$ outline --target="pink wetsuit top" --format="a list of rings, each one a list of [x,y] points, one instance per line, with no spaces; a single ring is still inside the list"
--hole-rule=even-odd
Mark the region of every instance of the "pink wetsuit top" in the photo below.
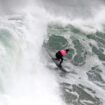
[[[66,50],[61,50],[60,52],[63,56],[67,55],[67,54]]]

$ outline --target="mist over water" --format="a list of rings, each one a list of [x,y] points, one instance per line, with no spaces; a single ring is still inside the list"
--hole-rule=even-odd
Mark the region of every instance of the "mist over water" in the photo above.
[[[3,5],[2,12],[3,16],[1,17],[0,24],[1,22],[0,31],[0,45],[1,51],[0,56],[1,60],[0,67],[0,104],[3,105],[32,105],[40,105],[44,104],[49,105],[65,105],[60,97],[60,92],[59,85],[54,74],[50,73],[49,69],[46,68],[42,61],[41,55],[42,55],[41,49],[46,32],[47,28],[47,21],[45,21],[43,10],[36,6],[35,8],[31,6],[30,6],[31,4],[32,6],[31,1],[28,7],[24,2],[18,1],[13,1],[12,4],[9,2],[1,1],[1,2],[4,6]],[[34,10],[32,9],[37,9],[38,10]],[[25,4],[26,6],[24,9]],[[40,13],[37,12],[40,11]]]
[[[98,39],[90,36],[94,36],[96,31],[104,32],[104,23],[105,19],[104,12],[105,9],[103,0],[93,0],[95,1],[87,0],[89,1],[83,0],[52,0],[18,0],[0,0],[0,16],[1,14],[0,21],[0,105],[64,105],[67,103],[76,105],[76,103],[82,105],[101,105],[101,102],[105,103],[104,99],[105,95],[103,94],[104,90],[104,81],[103,74],[104,74],[103,70],[103,66],[101,60],[103,60],[98,53],[95,52],[97,47],[97,40],[102,44],[100,40],[101,38]],[[45,40],[49,38],[50,34],[53,38],[53,35],[63,36],[67,39],[69,44],[74,48],[76,45],[75,51],[79,52],[78,49],[81,51],[81,46],[79,49],[76,44],[81,45],[86,44],[86,48],[89,48],[89,50],[86,50],[90,55],[93,54],[93,58],[96,62],[90,64],[91,59],[83,58],[86,59],[86,65],[81,66],[74,66],[74,61],[69,64],[64,64],[69,66],[69,70],[75,74],[68,74],[67,77],[60,77],[59,75],[60,73],[55,71],[55,66],[51,63],[50,59],[42,47]],[[92,52],[90,44],[94,50]],[[82,54],[85,54],[85,50],[83,50]],[[92,87],[96,86],[94,91]],[[97,65],[101,65],[99,69]],[[54,48],[57,46],[55,44]],[[94,56],[93,52],[96,54]],[[93,68],[91,72],[91,67]],[[94,78],[91,76],[94,75]],[[99,76],[102,75],[102,78]],[[47,66],[51,66],[50,68]],[[88,79],[90,76],[90,80]],[[83,98],[83,96],[87,98]],[[96,79],[97,81],[93,80]]]
[[[48,7],[50,12],[55,14],[59,16],[60,14],[60,16],[64,15],[72,19],[77,18],[86,18],[90,17],[94,15],[92,12],[94,12],[95,9],[96,11],[105,4],[103,0],[93,0],[95,1],[87,0],[89,1],[85,0],[78,0],[80,1],[76,0],[64,0],[66,1],[62,0],[52,0],[54,1],[50,0],[44,0],[44,2],[42,1],[44,3],[41,3],[45,5],[43,6],[47,9]]]

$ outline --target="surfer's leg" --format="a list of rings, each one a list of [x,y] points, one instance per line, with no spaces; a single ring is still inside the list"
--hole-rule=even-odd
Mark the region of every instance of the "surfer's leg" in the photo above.
[[[61,58],[59,53],[56,53],[56,58],[54,59],[60,61],[60,57]]]
[[[60,59],[61,59],[59,66],[62,67],[62,65],[61,65],[63,61],[63,60],[62,56]]]

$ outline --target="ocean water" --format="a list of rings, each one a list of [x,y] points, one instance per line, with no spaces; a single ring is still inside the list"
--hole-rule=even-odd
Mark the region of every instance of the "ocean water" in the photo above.
[[[105,29],[105,4],[104,0],[93,0],[95,1],[87,0],[64,0],[29,0],[0,0],[0,105],[105,105],[105,76],[104,78],[105,72]],[[53,62],[49,54],[54,57],[57,51],[66,48],[70,48],[70,53],[64,58],[63,67],[70,73],[65,73],[60,70]]]

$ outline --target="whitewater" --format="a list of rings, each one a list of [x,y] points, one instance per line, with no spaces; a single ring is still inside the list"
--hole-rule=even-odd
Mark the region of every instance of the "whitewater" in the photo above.
[[[105,21],[105,8],[104,1],[99,1],[97,0],[93,1],[79,0],[81,1],[73,0],[64,0],[66,1],[60,0],[53,1],[49,0],[40,1],[34,0],[10,0],[6,1],[0,0],[0,105],[105,105],[105,76],[104,78],[105,72],[104,70],[105,66]],[[54,55],[56,51],[65,48],[69,48],[72,50],[69,54],[65,59],[63,65],[69,72],[68,74],[65,74],[57,68],[55,64],[52,61],[48,53]]]

